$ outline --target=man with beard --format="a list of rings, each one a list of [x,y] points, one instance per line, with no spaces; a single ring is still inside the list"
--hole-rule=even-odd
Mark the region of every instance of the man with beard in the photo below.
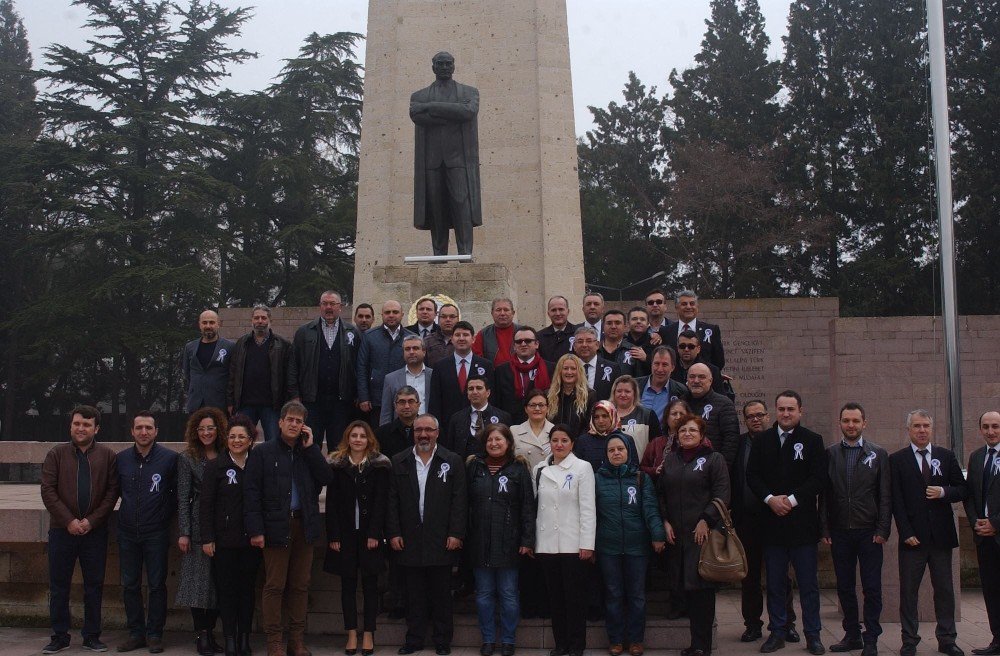
[[[217,313],[212,310],[205,310],[199,317],[200,339],[190,341],[185,345],[182,361],[182,368],[187,394],[185,409],[189,414],[202,407],[216,407],[226,412],[230,367],[230,359],[235,343],[219,336],[220,321]]]
[[[395,417],[395,408],[394,401],[397,391],[405,386],[411,387],[419,391],[421,401],[419,405],[418,414],[426,413],[426,401],[429,397],[430,387],[430,381],[434,371],[424,364],[424,347],[422,339],[418,335],[412,334],[403,338],[403,356],[405,365],[401,368],[387,374],[384,380],[379,425],[384,425],[392,422]]]
[[[353,318],[355,327],[362,334],[371,328],[374,323],[374,309],[370,303],[361,303],[355,308]]]
[[[405,574],[407,594],[407,630],[404,644],[397,652],[404,656],[422,650],[425,642],[428,619],[432,619],[433,629],[432,637],[437,656],[450,655],[453,632],[453,604],[451,592],[451,570],[466,534],[467,516],[467,498],[464,464],[457,455],[438,445],[439,425],[436,418],[427,414],[418,416],[414,423],[415,447],[398,454],[393,459],[386,527],[386,532],[391,548],[400,555],[399,560]]]
[[[230,362],[230,371],[228,387],[228,408],[230,415],[238,413],[249,417],[255,425],[259,420],[266,440],[276,439],[278,435],[278,417],[280,409],[286,400],[288,363],[291,352],[291,343],[270,330],[271,310],[267,306],[257,305],[252,310],[252,331],[236,340]]]
[[[734,464],[738,448],[739,436],[739,421],[733,402],[727,397],[712,390],[712,373],[705,363],[696,363],[688,369],[687,387],[690,393],[690,404],[693,412],[701,416],[707,425],[707,436],[711,441],[714,449],[722,454],[731,468]]]
[[[702,362],[708,366],[712,377],[712,390],[720,394],[725,394],[725,388],[722,374],[715,365],[704,361],[701,357],[701,340],[694,331],[684,331],[677,338],[678,365],[674,370],[672,377],[679,382],[686,382],[688,370],[695,363]]]

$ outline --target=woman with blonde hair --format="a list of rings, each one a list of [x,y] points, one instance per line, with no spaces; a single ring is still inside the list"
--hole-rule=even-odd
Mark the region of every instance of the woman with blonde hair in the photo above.
[[[359,570],[362,585],[364,622],[361,650],[365,656],[373,654],[375,625],[378,608],[377,577],[386,565],[383,545],[391,460],[379,452],[379,444],[370,426],[364,421],[357,420],[349,424],[337,448],[329,457],[334,479],[327,487],[326,514],[328,548],[323,570],[341,575],[341,599],[347,640],[344,651],[349,656],[358,653],[357,620],[357,589]]]
[[[587,426],[591,408],[596,399],[596,393],[587,387],[587,379],[582,361],[571,353],[561,356],[555,365],[555,373],[548,391],[548,419],[555,424],[563,424],[567,426],[575,439]]]
[[[200,499],[205,466],[224,450],[228,427],[226,416],[219,408],[203,407],[190,414],[185,431],[186,450],[178,457],[177,485],[178,495],[178,546],[182,554],[179,582],[175,604],[190,607],[194,628],[197,633],[197,652],[203,656],[209,656],[225,651],[215,640],[213,633],[219,614],[212,572],[212,560],[202,549],[203,542],[200,524]]]

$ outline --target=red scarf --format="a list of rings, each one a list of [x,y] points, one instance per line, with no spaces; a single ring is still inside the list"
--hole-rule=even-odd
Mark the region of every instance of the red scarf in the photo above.
[[[509,360],[514,374],[514,382],[516,397],[523,400],[526,393],[533,387],[545,391],[547,391],[551,383],[547,369],[541,357],[536,353],[532,359],[527,363],[522,362],[517,356]],[[532,370],[536,371],[535,377],[532,382],[529,375]],[[525,388],[524,383],[524,379],[528,379],[529,385]]]

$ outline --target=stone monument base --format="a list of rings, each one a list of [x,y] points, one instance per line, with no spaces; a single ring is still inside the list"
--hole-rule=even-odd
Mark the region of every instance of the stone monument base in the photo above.
[[[511,298],[517,304],[517,284],[508,268],[504,264],[490,263],[467,263],[445,262],[441,263],[420,263],[374,267],[372,274],[375,293],[373,298],[368,299],[376,309],[376,316],[381,303],[387,300],[398,300],[405,310],[423,296],[433,296],[440,302],[440,296],[450,297],[459,308],[461,319],[470,322],[477,330],[492,322],[490,307],[492,298],[504,297]]]

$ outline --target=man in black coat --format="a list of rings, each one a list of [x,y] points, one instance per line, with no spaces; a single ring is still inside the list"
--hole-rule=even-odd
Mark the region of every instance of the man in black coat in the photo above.
[[[730,468],[734,464],[739,444],[739,422],[735,406],[729,398],[712,390],[712,375],[706,363],[697,363],[689,367],[687,385],[690,395],[689,403],[693,412],[703,418],[707,425],[707,436],[711,441],[714,449],[722,454]]]
[[[710,362],[720,369],[724,369],[725,363],[724,347],[722,342],[721,331],[718,325],[705,322],[699,318],[698,298],[695,292],[691,290],[683,290],[675,296],[675,309],[677,316],[677,320],[670,323],[661,330],[664,339],[664,343],[675,348],[678,346],[678,335],[687,330],[694,331],[698,336],[702,345],[702,355],[706,362]]]
[[[467,495],[464,464],[458,456],[437,444],[439,434],[438,421],[431,414],[418,416],[414,424],[415,447],[411,450],[402,452],[393,458],[386,527],[386,535],[404,570],[408,597],[407,608],[407,630],[405,643],[398,651],[401,656],[423,650],[429,615],[433,622],[433,639],[438,656],[449,654],[453,633],[452,599],[450,586],[451,570],[466,534],[467,522]]]
[[[677,337],[677,347],[678,359],[677,366],[671,375],[673,379],[679,382],[686,383],[688,370],[692,365],[701,362],[708,366],[712,376],[712,390],[717,393],[725,395],[726,391],[722,374],[718,367],[701,357],[701,343],[695,331],[684,331]]]
[[[287,624],[289,638],[287,649],[288,656],[311,656],[304,643],[309,583],[315,542],[323,536],[323,521],[319,511],[318,498],[322,489],[332,479],[332,472],[314,439],[312,431],[305,423],[307,411],[304,405],[296,401],[290,401],[283,406],[279,421],[280,439],[269,441],[251,450],[246,462],[244,490],[244,520],[252,546],[263,549],[265,578],[262,596],[262,621],[268,644],[268,654],[282,653],[283,624]],[[282,613],[283,605],[288,615],[283,622]]]
[[[910,444],[891,455],[892,497],[893,514],[899,535],[900,614],[902,635],[901,656],[913,656],[920,639],[918,631],[918,603],[919,589],[925,570],[929,568],[933,587],[938,650],[949,656],[964,656],[964,652],[956,645],[955,602],[952,578],[952,550],[959,546],[952,505],[965,499],[967,492],[966,483],[959,463],[953,452],[931,444],[933,433],[933,419],[927,410],[914,410],[908,414],[906,423]]]
[[[568,307],[568,300],[563,296],[554,296],[548,300],[547,313],[551,324],[538,332],[538,350],[542,358],[555,363],[561,356],[571,352],[576,326],[568,321],[569,312]]]
[[[514,358],[509,362],[503,363],[496,367],[492,398],[493,404],[502,409],[510,416],[508,421],[518,424],[528,421],[524,405],[524,395],[535,387],[547,392],[552,379],[554,364],[542,358],[539,351],[539,338],[531,326],[519,326],[514,335]]]
[[[770,511],[762,517],[764,560],[767,573],[767,600],[770,636],[761,647],[761,653],[768,653],[784,647],[786,639],[786,618],[787,572],[790,563],[794,569],[798,583],[803,625],[808,651],[815,655],[823,654],[825,649],[820,640],[821,622],[817,566],[820,525],[818,498],[826,483],[826,454],[822,436],[800,425],[802,414],[801,396],[796,391],[786,390],[776,397],[777,423],[754,441],[747,465],[748,484],[753,494],[767,505]]]
[[[416,322],[405,327],[406,330],[413,334],[425,339],[435,332],[441,331],[435,320],[437,313],[437,306],[435,300],[429,297],[423,297],[416,302]]]
[[[730,470],[731,478],[731,512],[735,530],[745,549],[748,567],[748,574],[741,582],[741,611],[746,629],[740,638],[740,642],[752,642],[761,638],[763,623],[761,619],[764,607],[763,590],[761,586],[763,555],[763,523],[761,519],[768,510],[767,506],[750,491],[747,479],[747,467],[752,445],[767,429],[770,422],[767,408],[764,400],[756,399],[743,404],[742,412],[747,431],[740,435],[736,459]],[[787,621],[785,638],[786,642],[799,642],[800,638],[795,628],[796,615],[794,610],[792,585],[790,577],[787,583],[786,610]]]
[[[844,638],[830,647],[831,652],[843,652],[862,649],[862,656],[876,656],[878,636],[881,632],[883,543],[888,539],[891,527],[891,472],[886,450],[863,437],[866,420],[863,406],[850,402],[841,407],[839,421],[842,439],[827,448],[828,472],[827,486],[821,498],[821,514],[824,542],[830,545],[845,633]],[[864,595],[864,634],[861,629],[856,587],[858,570]]]
[[[1000,481],[1000,423],[1000,412],[990,411],[983,414],[979,420],[980,434],[986,444],[970,454],[968,468],[968,497],[965,504],[966,512],[976,545],[982,588],[992,639],[988,647],[973,649],[973,653],[979,656],[994,656],[1000,653]]]
[[[473,376],[467,380],[467,393],[468,403],[466,407],[452,415],[446,432],[441,444],[460,457],[463,463],[469,455],[485,456],[484,446],[477,441],[478,434],[487,424],[502,424],[510,426],[511,416],[504,410],[490,403],[491,389],[489,380],[480,376]]]
[[[340,318],[343,306],[340,294],[334,291],[324,291],[320,298],[320,317],[299,327],[294,335],[292,353],[288,363],[288,398],[303,403],[308,411],[308,424],[317,442],[321,444],[325,441],[329,451],[333,451],[339,443],[352,415],[357,394],[356,361],[361,342],[361,335],[352,324]]]
[[[468,321],[458,321],[452,333],[451,341],[455,353],[431,365],[434,372],[431,378],[431,387],[430,398],[426,405],[428,412],[436,417],[443,426],[447,426],[452,415],[467,405],[466,384],[469,377],[476,376],[492,379],[494,375],[494,366],[489,360],[472,354],[472,345],[475,333],[473,326]]]
[[[605,359],[598,355],[600,344],[597,331],[588,325],[580,325],[575,332],[573,346],[573,352],[582,361],[587,381],[588,388],[593,390],[597,393],[591,401],[610,399],[613,382],[623,373],[620,366],[616,363]]]
[[[236,341],[230,363],[227,399],[229,415],[242,414],[250,418],[253,423],[260,422],[266,440],[276,439],[279,435],[278,422],[280,409],[287,399],[287,372],[292,346],[289,341],[270,330],[271,310],[265,305],[256,305],[252,311],[252,330]]]

